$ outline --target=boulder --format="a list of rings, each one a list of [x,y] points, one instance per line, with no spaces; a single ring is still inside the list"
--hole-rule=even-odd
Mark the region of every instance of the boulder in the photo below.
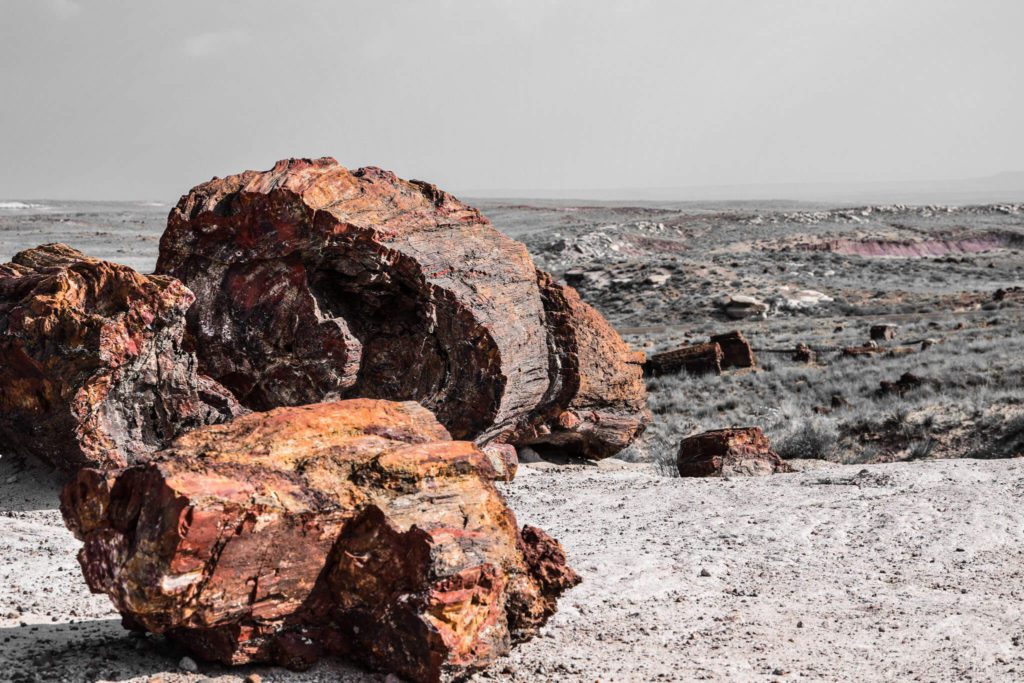
[[[244,412],[230,393],[215,381],[200,373],[195,355],[184,346],[185,312],[194,301],[193,293],[171,276],[144,276],[125,266],[94,259],[61,244],[50,244],[19,253],[7,265],[0,265],[0,442],[5,453],[36,456],[69,473],[82,466],[114,468],[137,463],[163,447],[180,434],[200,426],[222,422]]]
[[[258,410],[349,397],[416,400],[433,411],[454,436],[486,443],[555,443],[592,459],[613,455],[639,436],[648,420],[640,357],[631,351],[609,324],[574,292],[535,267],[523,245],[497,231],[483,215],[427,182],[402,180],[390,172],[371,167],[350,171],[329,158],[284,160],[267,172],[250,171],[198,185],[173,208],[161,243],[157,272],[178,277],[199,296],[187,319],[205,371],[232,390],[247,407]]]
[[[683,372],[696,375],[711,374],[721,374],[724,354],[720,345],[716,343],[703,343],[683,347],[669,351],[651,355],[645,367],[649,374],[653,376]]]
[[[723,353],[722,368],[748,368],[757,365],[754,353],[748,341],[740,331],[732,331],[727,333],[711,336],[710,342],[719,344]]]
[[[766,318],[770,308],[769,304],[749,295],[737,294],[726,296],[721,304],[725,314],[730,318],[736,320],[752,317]]]
[[[67,525],[84,544],[78,559],[91,590],[108,595],[129,627],[164,634],[198,658],[228,665],[264,661],[302,670],[324,655],[337,655],[420,682],[464,676],[509,652],[511,645],[532,636],[553,612],[559,594],[579,582],[559,544],[537,528],[517,528],[516,519],[491,480],[497,477],[487,456],[472,443],[453,440],[429,412],[416,403],[357,399],[253,413],[227,424],[202,428],[183,436],[147,462],[117,471],[82,469],[63,490],[60,506]]]
[[[749,475],[763,475],[777,473],[791,472],[792,468],[773,451],[767,438],[759,427],[733,428],[709,431],[685,438],[681,441],[677,456],[677,467],[681,477],[703,477]]]

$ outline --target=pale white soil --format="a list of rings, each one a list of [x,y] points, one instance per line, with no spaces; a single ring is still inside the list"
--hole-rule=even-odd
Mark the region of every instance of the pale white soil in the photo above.
[[[524,467],[506,492],[521,522],[539,525],[561,540],[585,582],[566,595],[544,633],[474,680],[555,681],[825,680],[1024,681],[1024,460],[949,460],[867,466],[811,465],[802,473],[744,480],[685,480],[664,478],[643,467]],[[35,467],[19,471],[0,458],[0,680],[238,681],[255,672],[265,681],[381,681],[383,677],[337,663],[324,663],[303,675],[261,666],[232,670],[200,664],[197,675],[177,668],[182,654],[156,638],[136,638],[123,631],[105,598],[87,593],[74,557],[78,544],[60,523],[52,474]]]

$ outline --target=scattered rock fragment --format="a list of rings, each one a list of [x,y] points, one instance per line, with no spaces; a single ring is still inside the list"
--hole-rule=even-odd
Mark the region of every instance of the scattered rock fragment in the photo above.
[[[402,180],[390,172],[371,167],[350,171],[331,159],[286,159],[267,172],[249,171],[196,186],[172,210],[161,244],[157,272],[176,276],[199,295],[187,318],[204,370],[230,388],[245,406],[258,410],[349,397],[415,400],[432,410],[455,437],[514,444],[551,443],[591,458],[609,457],[638,437],[648,420],[639,356],[632,352],[602,316],[534,265],[524,246],[496,230],[482,214],[427,182]],[[562,415],[568,411],[577,417],[568,429]]]
[[[871,326],[870,331],[870,339],[876,341],[886,341],[895,339],[897,330],[897,326],[892,324],[879,324]]]
[[[701,477],[751,475],[762,475],[791,472],[792,468],[772,450],[768,439],[759,427],[713,430],[682,439],[677,456],[677,467],[681,477]]]
[[[453,441],[436,419],[418,404],[358,399],[250,414],[227,424],[193,430],[145,463],[113,472],[82,469],[63,491],[61,507],[66,523],[84,543],[79,560],[91,590],[106,593],[132,627],[165,634],[198,658],[228,664],[266,661],[302,670],[324,655],[344,656],[418,682],[466,675],[508,652],[512,644],[532,636],[554,611],[557,596],[578,582],[558,542],[532,526],[519,531],[514,516],[491,481],[496,476],[486,455],[470,442]]]
[[[925,384],[924,380],[920,377],[910,372],[906,372],[901,375],[899,379],[894,382],[884,380],[880,382],[880,387],[876,392],[878,396],[895,395],[902,396],[909,392],[919,388]]]
[[[795,362],[810,364],[815,364],[817,356],[815,352],[812,348],[805,344],[799,343],[796,348],[791,359]]]
[[[184,347],[185,313],[194,300],[193,293],[172,277],[143,275],[126,266],[94,259],[64,245],[51,244],[18,253],[10,264],[0,265],[0,437],[9,452],[34,455],[68,472],[81,466],[120,467],[138,462],[190,429],[227,420],[244,412],[227,389],[200,373],[195,355]]]

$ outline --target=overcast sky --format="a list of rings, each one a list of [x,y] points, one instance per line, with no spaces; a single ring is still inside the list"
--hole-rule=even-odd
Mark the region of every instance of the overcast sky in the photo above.
[[[1024,169],[1024,3],[1019,0],[417,0],[303,1],[0,0],[0,198],[175,199],[198,182],[291,156],[333,156],[346,166],[377,165],[463,193],[526,189],[624,188],[962,178]]]

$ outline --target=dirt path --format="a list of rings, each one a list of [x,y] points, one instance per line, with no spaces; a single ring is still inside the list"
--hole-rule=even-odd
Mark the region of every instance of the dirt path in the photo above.
[[[543,681],[846,680],[998,681],[1024,680],[1024,460],[980,461],[956,460],[868,466],[822,466],[797,474],[745,480],[682,480],[661,478],[644,469],[567,468],[556,471],[524,467],[507,491],[521,523],[539,524],[561,540],[585,582],[569,594],[542,635],[475,680]],[[255,671],[266,681],[370,681],[383,679],[333,662],[302,674],[257,667],[235,671],[203,666],[197,675],[178,670],[181,654],[151,638],[133,638],[121,630],[104,597],[88,595],[73,558],[77,545],[55,512],[55,490],[42,470],[15,471],[2,459],[0,473],[0,680],[89,680],[238,681]]]

